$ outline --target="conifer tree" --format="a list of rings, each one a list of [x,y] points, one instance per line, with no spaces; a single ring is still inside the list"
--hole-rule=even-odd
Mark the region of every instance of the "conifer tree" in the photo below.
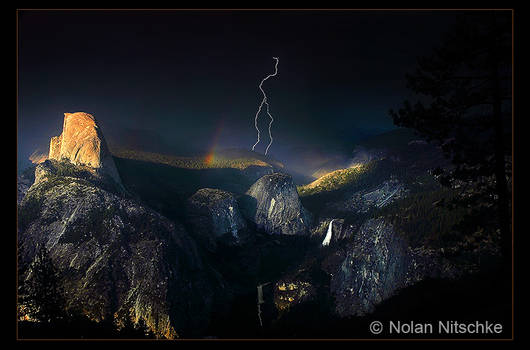
[[[66,317],[65,312],[65,303],[63,290],[60,284],[60,280],[57,268],[54,265],[45,246],[41,246],[38,250],[36,255],[33,261],[29,267],[28,275],[24,283],[25,301],[25,305],[30,317],[40,322],[49,323],[60,321]]]
[[[453,164],[452,169],[435,169],[434,173],[444,185],[461,189],[459,204],[470,208],[470,217],[461,227],[466,230],[478,230],[479,226],[494,227],[500,232],[503,255],[508,259],[511,254],[511,198],[512,110],[512,37],[511,11],[481,11],[467,13],[458,18],[452,31],[448,33],[443,42],[430,56],[420,58],[415,73],[407,75],[407,87],[419,96],[416,103],[405,101],[397,111],[389,110],[396,125],[415,129],[429,141],[438,145]]]

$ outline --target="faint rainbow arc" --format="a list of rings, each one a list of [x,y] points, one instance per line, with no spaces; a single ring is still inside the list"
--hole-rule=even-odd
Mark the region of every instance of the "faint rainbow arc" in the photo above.
[[[204,159],[205,164],[209,166],[210,165],[211,165],[214,159],[215,151],[219,139],[224,127],[224,120],[221,120],[216,128],[213,136],[212,139],[211,145]]]

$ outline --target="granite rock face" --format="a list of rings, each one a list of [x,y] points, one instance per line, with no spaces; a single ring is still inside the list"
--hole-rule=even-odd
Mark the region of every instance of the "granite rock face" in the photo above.
[[[394,231],[393,227],[380,217],[368,219],[353,236],[353,239],[346,244],[343,249],[333,256],[336,261],[328,271],[331,276],[330,288],[335,300],[335,312],[341,317],[366,315],[374,311],[376,305],[396,294],[400,289],[410,286],[427,278],[455,278],[471,272],[475,267],[469,264],[458,263],[446,257],[443,250],[431,249],[423,247],[412,248],[405,237]]]
[[[90,114],[82,112],[64,113],[63,131],[60,135],[51,138],[48,158],[60,161],[66,160],[75,165],[81,165],[89,167],[93,169],[98,173],[108,175],[117,183],[121,183],[119,175],[102,133],[96,122],[96,119]]]
[[[216,241],[228,235],[227,239],[231,242],[235,243],[239,242],[239,231],[246,228],[246,223],[239,210],[238,204],[232,193],[216,189],[208,188],[204,188],[199,190],[187,200],[187,217],[193,231],[197,237],[203,240],[210,249],[216,249]]]
[[[254,183],[247,192],[243,200],[244,214],[247,218],[256,224],[258,228],[263,230],[270,234],[282,234],[293,235],[308,234],[311,221],[310,213],[302,206],[296,187],[291,176],[283,173],[275,173],[263,176]]]
[[[336,310],[340,316],[361,315],[372,312],[375,305],[388,298],[397,290],[406,286],[406,277],[411,265],[411,259],[407,252],[408,247],[406,241],[393,232],[392,226],[388,225],[382,220],[371,220],[366,222],[355,236],[338,270],[333,275],[331,282],[331,288],[335,292],[337,301]]]
[[[38,248],[45,245],[58,271],[66,292],[67,307],[81,310],[93,320],[112,319],[119,325],[130,319],[134,322],[141,320],[160,338],[174,338],[184,335],[192,335],[207,325],[214,293],[208,277],[209,271],[202,263],[194,242],[181,224],[172,221],[132,199],[104,189],[94,184],[88,178],[60,175],[61,162],[47,161],[37,166],[35,182],[26,193],[19,206],[19,235],[21,263],[29,265],[34,258]]]
[[[349,212],[358,214],[362,213],[366,213],[373,209],[382,208],[391,204],[407,196],[409,191],[402,182],[395,178],[391,178],[371,188],[367,188],[351,193],[344,194],[342,199],[328,205],[327,206],[329,210],[336,211]]]

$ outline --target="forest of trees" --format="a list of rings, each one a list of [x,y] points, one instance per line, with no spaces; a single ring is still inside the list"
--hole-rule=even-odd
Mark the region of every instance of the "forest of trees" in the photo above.
[[[429,141],[440,146],[453,165],[451,169],[437,169],[433,172],[444,186],[459,189],[460,195],[447,205],[468,208],[468,214],[460,226],[461,231],[467,233],[483,230],[492,230],[498,232],[507,269],[511,269],[512,234],[511,229],[512,114],[512,24],[510,11],[482,11],[466,13],[458,18],[455,27],[447,35],[441,45],[436,48],[431,56],[419,58],[416,71],[406,77],[408,86],[418,97],[416,104],[406,100],[398,111],[390,110],[390,114],[397,126],[415,129]]]
[[[79,310],[67,308],[64,291],[58,271],[45,247],[41,245],[38,249],[34,260],[29,264],[24,264],[19,254],[18,265],[18,283],[17,287],[18,309],[17,336],[22,339],[147,339],[154,338],[154,334],[150,331],[142,320],[135,325],[131,320],[120,327],[112,323],[112,317],[107,317],[102,323],[91,320]]]

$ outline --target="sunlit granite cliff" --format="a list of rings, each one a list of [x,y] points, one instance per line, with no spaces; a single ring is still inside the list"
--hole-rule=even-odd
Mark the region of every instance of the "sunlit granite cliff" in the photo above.
[[[97,173],[108,175],[117,183],[121,183],[119,175],[102,133],[98,126],[95,118],[90,114],[82,112],[64,113],[63,131],[60,135],[51,138],[48,158],[60,161],[67,160],[73,164],[86,166],[94,169]]]

